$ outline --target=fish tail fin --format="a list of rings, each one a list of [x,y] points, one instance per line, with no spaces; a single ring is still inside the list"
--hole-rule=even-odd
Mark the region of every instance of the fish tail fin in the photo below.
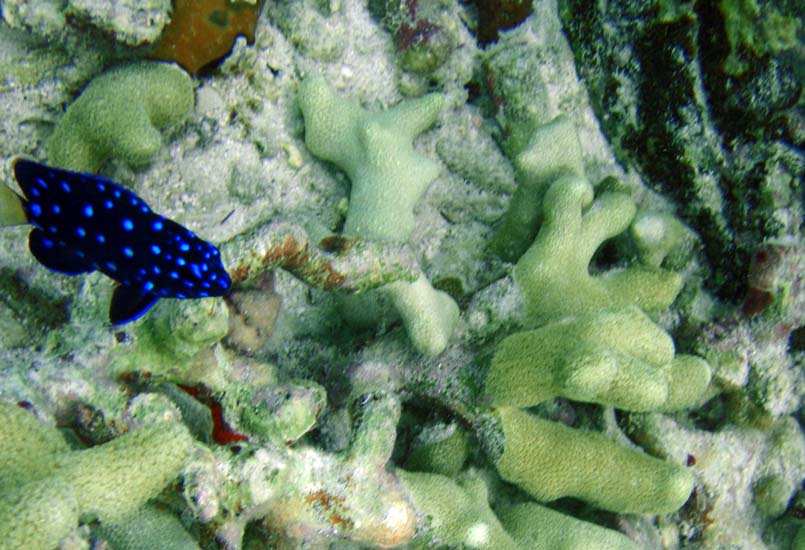
[[[28,223],[28,219],[23,206],[23,198],[10,188],[4,185],[0,185],[0,226],[8,226],[19,225]]]
[[[29,223],[28,215],[24,207],[26,201],[23,195],[18,188],[13,187],[8,181],[5,185],[0,184],[0,226],[7,226],[20,225]],[[32,160],[24,155],[19,155],[10,159],[7,165],[7,172],[11,174],[15,174],[15,165],[20,160]]]

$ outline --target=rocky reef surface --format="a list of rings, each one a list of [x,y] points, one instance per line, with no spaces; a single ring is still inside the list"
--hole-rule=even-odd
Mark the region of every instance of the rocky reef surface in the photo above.
[[[3,227],[0,242],[0,547],[45,549],[272,548],[672,549],[677,548],[805,549],[805,413],[805,318],[803,9],[799,2],[723,0],[719,3],[437,0],[224,0],[182,1],[0,0],[0,180],[17,191],[10,163],[18,154],[64,169],[103,175],[134,191],[155,210],[217,245],[233,286],[223,299],[162,300],[139,321],[112,327],[107,315],[114,282],[97,272],[71,278],[45,269],[27,250],[29,225]],[[20,221],[19,199],[7,189],[0,196],[0,222]]]

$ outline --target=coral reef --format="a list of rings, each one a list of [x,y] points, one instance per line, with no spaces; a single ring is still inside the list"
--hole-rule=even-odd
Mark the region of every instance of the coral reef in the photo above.
[[[37,547],[50,548],[77,527],[79,514],[90,514],[105,522],[119,522],[162,490],[178,473],[188,455],[193,440],[181,423],[161,423],[142,427],[102,445],[81,451],[72,451],[57,429],[43,425],[31,412],[14,404],[4,403],[0,406],[2,410],[2,481],[0,487],[2,510],[0,524],[4,538],[14,548],[26,546],[32,532],[42,539],[30,542]]]
[[[186,73],[174,66],[151,62],[140,62],[113,69],[94,79],[70,107],[55,129],[48,142],[49,160],[53,165],[73,171],[97,173],[108,158],[117,158],[133,166],[140,166],[150,161],[163,144],[159,130],[178,123],[186,117],[194,103],[192,84]]]
[[[121,44],[128,46],[138,46],[153,42],[160,36],[171,17],[171,2],[167,0],[153,0],[146,2],[126,0],[112,4],[104,3],[96,3],[89,0],[72,0],[64,2],[4,0],[0,5],[0,12],[4,20],[9,26],[27,31],[46,39],[69,42],[83,35],[88,38],[100,35],[111,37]]]
[[[316,0],[189,3],[131,2],[0,0],[0,157],[21,156],[103,174],[133,190],[158,211],[216,243],[233,286],[220,300],[161,300],[147,317],[120,328],[106,323],[111,288],[95,273],[69,279],[42,269],[27,251],[23,229],[4,226],[0,239],[0,546],[31,548],[342,548],[736,548],[778,550],[802,547],[805,463],[803,436],[803,306],[801,49],[794,32],[801,8],[783,0],[707,3],[538,1],[491,3],[444,0]],[[164,50],[186,68],[144,59]],[[9,225],[20,220],[19,209],[0,213]],[[13,176],[3,161],[0,178],[13,187]]]
[[[600,434],[577,430],[532,416],[525,412],[509,407],[501,407],[494,412],[503,432],[504,450],[495,464],[502,477],[522,488],[540,501],[551,501],[568,495],[593,503],[600,508],[626,513],[666,513],[675,511],[687,500],[693,487],[694,478],[685,469],[619,445]]]
[[[775,20],[791,29],[790,17],[801,20],[802,9],[786,2],[723,1],[679,10],[658,10],[656,1],[637,1],[615,8],[616,14],[584,2],[566,2],[560,11],[578,62],[578,70],[587,83],[598,117],[619,158],[638,167],[648,183],[677,201],[681,218],[700,234],[713,275],[705,284],[724,299],[741,300],[754,247],[765,239],[798,232],[802,217],[802,195],[795,193],[803,163],[802,113],[797,106],[802,92],[801,72],[797,75],[802,56],[765,55],[759,50],[774,49],[773,43],[763,38],[763,22]],[[617,26],[605,32],[610,21]],[[626,60],[618,53],[629,50]],[[796,39],[786,42],[795,49]],[[630,18],[617,17],[628,11]]]
[[[298,96],[306,125],[305,143],[316,156],[332,161],[345,170],[352,183],[349,207],[343,229],[344,234],[369,240],[399,242],[407,242],[414,228],[413,206],[439,172],[439,165],[414,151],[412,140],[433,123],[441,110],[443,101],[437,94],[406,102],[384,112],[371,114],[353,102],[338,98],[322,78],[312,78],[303,82]],[[425,355],[435,355],[444,350],[457,322],[458,307],[446,293],[434,289],[423,275],[412,283],[395,282],[384,289],[399,313],[415,346]],[[353,304],[352,309],[365,307]]]

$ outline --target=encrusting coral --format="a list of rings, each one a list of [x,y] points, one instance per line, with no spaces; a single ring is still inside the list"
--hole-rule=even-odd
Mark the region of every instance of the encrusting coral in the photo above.
[[[183,424],[172,422],[147,425],[96,447],[79,451],[71,450],[59,432],[36,419],[32,412],[13,404],[2,402],[0,406],[0,465],[0,535],[4,544],[10,541],[21,541],[19,547],[34,548],[28,543],[32,533],[39,533],[41,548],[50,548],[76,528],[79,515],[92,514],[104,522],[114,523],[121,520],[158,494],[178,474],[188,455],[193,440]]]
[[[343,230],[345,235],[369,240],[399,242],[406,242],[414,228],[413,207],[440,170],[439,165],[413,150],[412,140],[435,122],[442,108],[443,98],[434,94],[407,101],[383,112],[372,113],[360,107],[356,101],[339,98],[322,77],[310,77],[300,85],[298,99],[305,121],[306,129],[305,138],[308,148],[317,156],[335,163],[346,172],[352,183],[349,208]],[[458,307],[446,293],[434,289],[423,274],[413,283],[395,283],[384,289],[397,309],[416,348],[425,355],[435,355],[444,350],[458,320]],[[366,310],[364,302],[350,308]]]
[[[193,83],[187,73],[174,65],[163,63],[142,61],[113,68],[92,80],[76,101],[72,103],[56,127],[48,142],[48,154],[50,163],[61,168],[82,172],[97,173],[108,158],[117,158],[133,166],[141,166],[149,162],[162,146],[162,138],[159,130],[180,123],[194,107]]]

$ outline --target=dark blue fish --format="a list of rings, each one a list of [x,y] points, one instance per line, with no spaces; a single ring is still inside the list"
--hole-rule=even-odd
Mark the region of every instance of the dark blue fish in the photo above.
[[[160,298],[200,298],[223,295],[230,288],[231,280],[222,264],[218,249],[176,222],[154,213],[142,199],[118,184],[102,177],[58,169],[18,158],[13,165],[14,174],[24,195],[23,206],[27,219],[34,227],[29,236],[29,249],[36,259],[50,269],[71,276],[98,270],[120,283],[115,289],[110,306],[110,321],[117,325],[138,319]]]

